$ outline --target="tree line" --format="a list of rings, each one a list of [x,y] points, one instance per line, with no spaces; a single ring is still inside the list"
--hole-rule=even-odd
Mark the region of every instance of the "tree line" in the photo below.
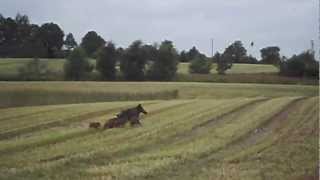
[[[47,58],[68,58],[64,68],[66,79],[78,80],[82,79],[95,68],[99,71],[103,80],[116,80],[119,72],[115,67],[119,66],[123,80],[141,81],[144,80],[171,80],[175,75],[178,62],[190,62],[189,69],[190,73],[196,73],[209,74],[212,68],[212,63],[217,63],[216,69],[219,74],[225,74],[226,71],[231,68],[233,63],[268,64],[272,64],[280,68],[280,75],[293,76],[315,76],[318,71],[318,63],[315,59],[313,54],[309,52],[304,52],[299,55],[288,58],[280,56],[280,48],[276,46],[267,47],[260,50],[261,56],[261,61],[248,54],[241,41],[236,41],[227,47],[222,53],[218,52],[211,58],[202,53],[195,47],[192,47],[189,51],[184,50],[179,53],[176,49],[172,41],[163,41],[160,45],[156,44],[151,45],[145,44],[139,40],[133,42],[128,48],[116,47],[113,42],[108,42],[94,31],[88,31],[82,39],[79,45],[71,32],[65,36],[64,32],[59,25],[51,22],[40,25],[31,24],[28,15],[17,14],[15,18],[8,17],[6,18],[0,14],[0,57],[24,57]],[[88,58],[92,58],[97,59],[96,68],[88,62]]]

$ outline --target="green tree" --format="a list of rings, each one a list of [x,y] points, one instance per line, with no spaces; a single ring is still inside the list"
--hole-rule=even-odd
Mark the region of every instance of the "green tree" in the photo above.
[[[260,50],[262,59],[261,62],[261,63],[266,64],[272,64],[277,65],[279,64],[281,60],[280,55],[280,48],[275,46],[273,47],[267,47]]]
[[[142,47],[146,57],[147,61],[155,61],[156,57],[157,59],[158,52],[157,45],[155,44],[153,45],[143,45]]]
[[[145,79],[145,67],[147,59],[145,52],[142,47],[143,45],[142,41],[138,40],[136,41],[135,41],[130,45],[128,49],[126,49],[121,60],[120,65],[120,69],[125,79],[131,81],[141,81]]]
[[[81,48],[75,48],[70,54],[67,59],[67,60],[64,65],[65,76],[67,80],[76,80],[76,81],[84,79],[88,73],[92,71],[92,67],[89,63],[88,59],[87,59],[85,51]]]
[[[191,48],[187,54],[188,63],[190,61],[191,61],[200,55],[200,53],[196,47],[195,46]]]
[[[105,40],[94,31],[89,31],[82,39],[81,46],[86,52],[88,56],[93,57],[95,53],[99,48],[104,46],[106,42],[105,41]]]
[[[179,57],[179,61],[182,62],[189,62],[188,56],[186,52],[186,51],[183,50],[180,54]]]
[[[18,30],[18,26],[14,19],[10,18],[5,18],[1,21],[3,21],[0,27],[0,55],[3,57],[12,57],[12,56],[15,52],[18,44],[19,44],[17,40],[18,40],[17,34]]]
[[[116,66],[117,54],[115,46],[112,42],[109,42],[106,47],[101,48],[99,51],[97,61],[97,69],[101,74],[104,80],[115,80],[116,78]]]
[[[292,56],[290,59],[285,60],[285,59],[281,61],[279,68],[280,68],[280,74],[283,75],[288,76],[307,77],[312,77],[320,79],[319,78],[319,62],[315,60],[314,54],[313,54],[309,52],[304,52],[300,54]]]
[[[190,65],[189,66],[189,72],[191,73],[208,74],[209,74],[212,68],[212,63],[211,61],[204,58],[200,56],[197,57],[191,61]]]
[[[224,75],[227,70],[230,69],[231,69],[233,61],[232,60],[232,55],[231,55],[227,53],[222,54],[222,55],[218,53],[215,56],[217,63],[217,69],[216,69],[218,73],[218,74],[223,75]]]
[[[178,60],[178,55],[176,50],[172,42],[167,40],[162,42],[159,49],[158,56],[154,62],[152,64],[148,72],[148,75],[151,80],[169,81],[173,79],[175,75],[177,70]]]
[[[74,38],[73,34],[71,33],[69,33],[66,37],[65,42],[64,40],[64,44],[69,51],[75,48],[76,46],[77,48],[77,43],[75,39]]]
[[[242,63],[242,61],[241,60],[246,58],[247,51],[243,46],[242,42],[240,41],[235,41],[234,43],[227,47],[224,53],[225,56],[231,59],[233,63]]]
[[[61,50],[61,48],[63,45],[64,40],[63,42],[64,33],[60,27],[56,24],[52,23],[44,23],[40,28],[40,35],[39,33],[42,42],[45,48],[46,46],[47,50],[49,59],[50,58],[54,58],[56,53]]]

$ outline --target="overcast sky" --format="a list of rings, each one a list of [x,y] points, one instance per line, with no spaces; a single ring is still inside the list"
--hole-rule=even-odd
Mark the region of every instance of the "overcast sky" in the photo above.
[[[112,40],[119,46],[127,47],[132,41],[139,39],[147,43],[160,42],[166,39],[173,41],[178,50],[189,49],[195,45],[201,52],[211,55],[211,44],[210,39],[214,38],[214,51],[223,51],[231,43],[236,40],[242,40],[249,53],[260,57],[259,50],[264,47],[276,45],[281,48],[282,55],[290,56],[295,53],[299,53],[311,47],[310,39],[314,39],[318,48],[318,0],[0,0],[0,13],[4,16],[15,16],[16,13],[27,14],[33,23],[40,24],[47,22],[54,22],[60,25],[65,33],[73,32],[78,43],[87,31],[94,30],[106,40]],[[252,49],[249,45],[251,41],[256,43]]]

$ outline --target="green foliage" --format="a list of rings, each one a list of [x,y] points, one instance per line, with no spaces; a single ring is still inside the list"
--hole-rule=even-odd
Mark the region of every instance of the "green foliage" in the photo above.
[[[89,72],[91,72],[93,69],[92,64],[91,66],[86,56],[86,54],[82,48],[75,48],[70,54],[64,66],[65,78],[68,80],[75,80],[77,81],[85,79],[85,78]]]
[[[226,71],[232,67],[233,63],[233,59],[232,55],[228,53],[225,53],[221,55],[220,54],[216,54],[215,59],[216,57],[217,65],[217,69],[216,69],[218,73],[218,74],[223,75],[224,75]]]
[[[229,58],[233,63],[244,63],[246,62],[241,61],[245,59],[247,52],[247,51],[243,46],[242,42],[240,41],[236,41],[224,50],[224,56]]]
[[[142,47],[143,45],[142,41],[138,40],[136,41],[135,41],[130,45],[128,49],[126,49],[122,57],[120,64],[120,69],[123,75],[125,80],[134,81],[141,81],[145,79],[145,67],[147,60],[146,54]]]
[[[151,62],[155,61],[158,56],[158,47],[157,47],[158,45],[156,44],[152,44],[154,45],[143,45],[142,48],[145,53],[145,54],[147,61],[151,61]]]
[[[180,53],[179,57],[179,61],[182,62],[189,62],[189,60],[187,54],[185,50],[184,50]]]
[[[177,52],[172,42],[170,41],[163,41],[160,46],[158,54],[158,56],[151,66],[148,72],[148,77],[152,80],[167,81],[172,80],[175,76],[177,70],[178,60]]]
[[[64,41],[63,42],[64,33],[59,26],[59,25],[52,23],[46,23],[42,25],[39,30],[39,36],[45,48],[46,46],[48,55],[49,58],[53,58],[55,57],[54,54],[58,51],[60,51],[63,45]]]
[[[179,61],[182,62],[190,62],[196,58],[199,57],[203,59],[207,58],[206,57],[204,54],[200,53],[198,49],[195,46],[191,48],[188,52],[184,51],[181,52],[179,56]]]
[[[105,40],[94,31],[89,31],[82,39],[81,46],[86,52],[89,57],[93,57],[95,53],[99,48],[104,46],[106,42],[105,41]]]
[[[319,78],[319,62],[315,60],[314,56],[315,55],[309,52],[304,52],[300,54],[292,56],[291,58],[287,60],[283,60],[280,64],[280,74],[288,76],[307,77],[312,77],[320,79]]]
[[[66,37],[65,42],[64,40],[64,44],[69,51],[75,48],[76,46],[77,48],[77,42],[76,42],[72,33],[69,33]]]
[[[280,55],[280,48],[275,46],[273,48],[273,46],[271,47],[267,47],[260,50],[262,59],[261,62],[263,64],[268,64],[279,65],[281,60]]]
[[[34,59],[30,61],[25,65],[19,68],[19,76],[21,79],[22,80],[46,80],[48,76],[50,73],[47,63],[45,61],[41,61],[37,58],[34,58]]]
[[[101,74],[103,79],[106,80],[115,80],[116,78],[116,62],[117,54],[116,49],[113,43],[111,42],[109,42],[106,47],[103,47],[99,50],[97,62],[97,69]]]
[[[212,62],[208,60],[202,58],[198,56],[199,57],[197,57],[193,60],[191,62],[189,66],[189,72],[192,73],[205,74],[209,74],[212,68]]]

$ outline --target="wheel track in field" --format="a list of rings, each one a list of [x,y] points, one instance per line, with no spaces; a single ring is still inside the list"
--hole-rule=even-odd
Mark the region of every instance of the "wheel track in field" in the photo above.
[[[244,145],[249,147],[263,141],[266,138],[271,136],[275,133],[277,133],[283,129],[288,124],[286,124],[290,119],[288,118],[289,114],[299,108],[304,102],[307,98],[303,97],[304,98],[299,98],[294,100],[266,121],[262,123],[254,130],[238,138],[223,148],[226,149],[233,149],[237,147],[238,146],[242,146]],[[215,159],[209,156],[206,160],[215,160]]]
[[[179,140],[189,139],[196,135],[197,134],[202,133],[200,132],[204,129],[207,129],[218,123],[222,122],[230,116],[234,116],[234,114],[243,113],[241,112],[246,111],[252,107],[256,106],[256,105],[267,101],[271,99],[269,98],[262,98],[264,99],[259,99],[248,103],[242,106],[236,108],[232,110],[222,114],[212,119],[210,119],[200,124],[195,126],[189,131],[184,132],[176,135],[174,138]]]
[[[198,175],[205,164],[216,162],[215,163],[221,162],[225,161],[224,160],[226,154],[228,158],[228,156],[233,155],[234,151],[232,149],[245,144],[249,146],[257,143],[265,139],[264,135],[257,137],[258,134],[253,130],[242,136],[241,136],[224,146],[214,150],[215,151],[205,153],[199,156],[198,160],[193,160],[184,161],[183,164],[179,163],[175,165],[173,170],[163,170],[163,173],[170,173],[163,177],[168,177],[168,175],[177,176],[178,172],[189,172],[191,167],[193,174],[188,175]],[[276,130],[280,131],[288,120],[289,119],[283,120],[282,117],[289,113],[293,111],[300,106],[306,98],[305,97],[294,100],[287,105],[274,115],[265,122],[260,124],[259,128],[268,128],[273,127],[278,120],[281,119],[281,126]],[[230,153],[225,153],[224,150],[230,150]],[[219,158],[216,157],[222,154],[225,155],[223,156]],[[161,179],[161,177],[158,178]],[[233,161],[228,161],[231,162]]]
[[[101,133],[101,131],[93,130],[92,131],[88,130],[84,130],[84,131],[75,132],[61,137],[55,138],[49,140],[45,140],[44,142],[41,141],[33,143],[21,145],[19,147],[19,145],[13,148],[1,149],[0,150],[0,156],[5,155],[11,154],[26,150],[32,148],[36,148],[49,145],[50,144],[55,144],[66,141],[71,139],[76,138],[81,136],[82,137],[97,133]],[[156,110],[149,114],[152,116],[156,115],[169,109],[178,107],[186,105],[192,103],[192,100],[191,102],[187,101],[188,102],[184,102],[177,104],[170,105]],[[96,116],[99,117],[101,116]]]

